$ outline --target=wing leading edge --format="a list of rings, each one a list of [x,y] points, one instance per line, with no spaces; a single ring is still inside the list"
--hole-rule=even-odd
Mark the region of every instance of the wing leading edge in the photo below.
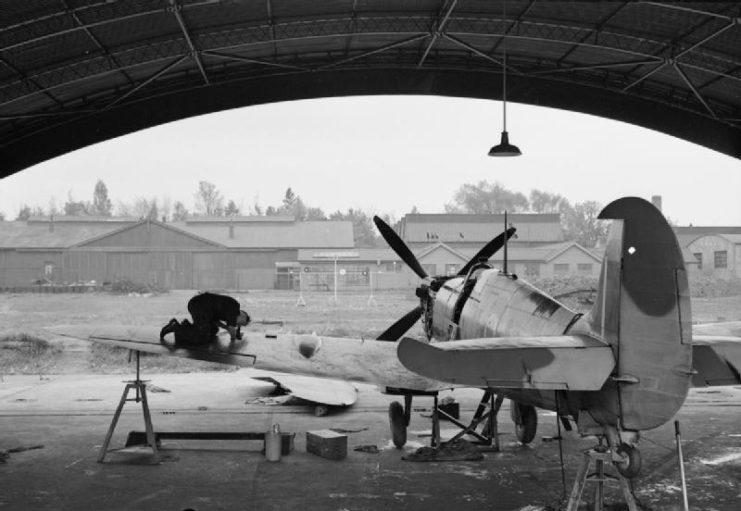
[[[512,337],[472,339],[439,343],[426,343],[408,338],[401,339],[397,351],[399,359],[406,368],[423,376],[455,384],[494,388],[595,391],[601,389],[616,364],[613,353],[608,344],[585,336],[549,336],[545,337]]]

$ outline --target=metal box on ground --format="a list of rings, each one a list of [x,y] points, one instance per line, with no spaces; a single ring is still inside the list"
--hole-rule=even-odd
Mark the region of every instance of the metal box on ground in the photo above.
[[[343,460],[347,455],[347,435],[340,434],[328,429],[323,430],[309,431],[306,434],[306,451],[324,458],[335,460]]]
[[[451,417],[455,419],[459,419],[460,411],[459,407],[459,403],[455,402],[447,403],[439,405],[438,409],[446,413]],[[448,418],[444,415],[440,415],[440,420],[448,420]]]

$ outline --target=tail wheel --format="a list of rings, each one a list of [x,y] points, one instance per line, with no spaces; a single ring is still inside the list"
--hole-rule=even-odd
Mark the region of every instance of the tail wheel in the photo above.
[[[534,406],[517,403],[513,401],[510,407],[510,411],[511,417],[515,425],[515,429],[517,440],[523,444],[529,444],[535,437],[537,430],[537,413]]]
[[[621,475],[626,478],[631,479],[637,476],[641,470],[642,460],[639,450],[635,447],[626,443],[622,443],[615,451],[617,455],[621,458],[619,461],[615,461],[614,465]]]
[[[406,444],[407,438],[407,420],[405,414],[403,405],[397,401],[395,401],[389,404],[389,416],[390,428],[393,442],[396,447],[400,449]]]

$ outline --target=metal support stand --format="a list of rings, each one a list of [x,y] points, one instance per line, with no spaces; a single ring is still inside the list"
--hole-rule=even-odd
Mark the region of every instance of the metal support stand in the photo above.
[[[433,406],[431,419],[432,423],[431,440],[431,447],[435,448],[440,447],[441,443],[440,430],[439,415],[442,412],[439,410],[438,395],[436,392],[433,398],[434,402]]]
[[[577,511],[579,506],[586,483],[590,481],[597,483],[597,488],[596,486],[593,511],[604,511],[604,482],[607,481],[617,480],[620,486],[629,511],[639,511],[634,497],[630,488],[628,480],[621,475],[616,469],[616,476],[609,475],[605,473],[605,461],[610,466],[614,467],[612,459],[612,454],[607,450],[598,450],[600,447],[585,452],[581,467],[579,469],[572,489],[567,508],[567,511]],[[596,472],[591,474],[587,473],[593,460],[595,463]]]
[[[684,465],[683,455],[680,432],[679,421],[675,419],[674,423],[675,427],[675,432],[677,448],[678,460],[679,465],[682,489],[683,501],[683,511],[689,511],[689,507],[685,474]]]
[[[97,462],[102,463],[108,451],[108,448],[116,426],[125,403],[129,401],[141,402],[148,444],[152,448],[153,458],[155,463],[159,463],[160,459],[153,428],[148,403],[146,391],[146,381],[140,380],[140,352],[136,351],[136,380],[126,382],[126,386],[106,435],[105,439],[99,451]],[[128,398],[129,391],[135,389],[135,398]]]
[[[449,440],[454,441],[466,435],[470,435],[476,438],[475,442],[485,450],[496,452],[500,451],[497,416],[503,402],[504,397],[487,390],[484,394],[470,423],[466,425],[448,414],[444,410],[437,408],[437,400],[435,403],[435,410],[447,420],[459,427],[462,430]],[[482,433],[477,432],[476,429],[480,424],[485,424]],[[434,421],[433,423],[433,434],[434,432]]]

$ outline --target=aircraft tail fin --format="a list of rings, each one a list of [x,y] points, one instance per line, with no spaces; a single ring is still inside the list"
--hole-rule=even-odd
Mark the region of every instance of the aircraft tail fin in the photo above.
[[[652,429],[668,421],[684,403],[689,386],[692,362],[691,316],[688,281],[682,254],[674,232],[658,209],[642,198],[627,197],[614,201],[603,209],[598,218],[613,220],[601,271],[597,300],[589,317],[590,329],[612,346],[617,359],[616,372],[613,376],[619,396],[621,422],[624,429],[639,430]]]

